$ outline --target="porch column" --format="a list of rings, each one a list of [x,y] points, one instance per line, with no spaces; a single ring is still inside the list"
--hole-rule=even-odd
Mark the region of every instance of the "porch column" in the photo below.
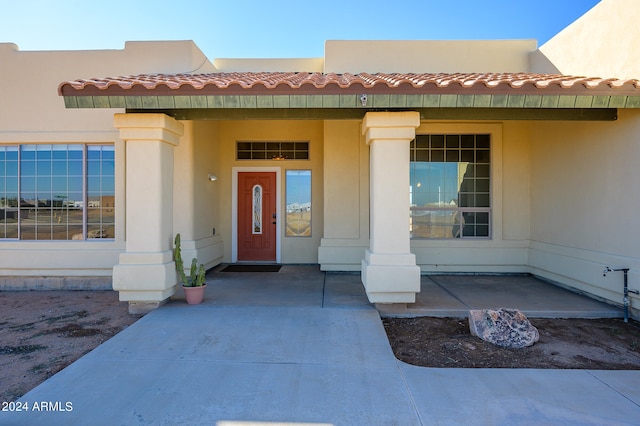
[[[115,114],[114,126],[119,129],[121,139],[125,141],[126,151],[126,251],[119,256],[119,264],[113,268],[113,289],[119,292],[120,301],[129,301],[129,313],[145,313],[159,306],[175,292],[177,277],[172,253],[173,243],[173,209],[174,147],[178,145],[180,137],[183,133],[183,125],[172,118],[163,114]]]
[[[409,190],[410,184],[410,141],[415,138],[415,128],[419,126],[419,112],[368,112],[364,117],[362,130],[370,149],[370,246],[362,263],[362,271],[361,276],[369,301],[373,303],[415,303],[415,293],[420,292],[420,268],[416,264],[415,255],[410,252],[409,208],[410,198]]]

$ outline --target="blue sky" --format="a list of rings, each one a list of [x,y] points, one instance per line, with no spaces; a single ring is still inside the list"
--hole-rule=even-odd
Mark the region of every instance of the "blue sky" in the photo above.
[[[287,170],[286,179],[286,184],[287,186],[286,191],[287,197],[286,204],[298,203],[302,204],[311,202],[311,170]]]
[[[122,49],[126,40],[194,40],[209,58],[323,57],[324,40],[355,39],[395,40],[412,39],[536,39],[541,45],[599,2],[595,0],[442,0],[367,1],[329,0],[311,2],[219,0],[174,1],[126,0],[93,1],[79,0],[1,0],[0,42],[12,42],[26,50]]]

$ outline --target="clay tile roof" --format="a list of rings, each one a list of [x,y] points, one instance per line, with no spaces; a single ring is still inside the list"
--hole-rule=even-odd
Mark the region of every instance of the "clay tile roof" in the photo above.
[[[134,95],[138,96],[199,95],[330,94],[352,93],[425,94],[488,94],[611,95],[640,95],[640,81],[581,77],[554,74],[518,73],[378,73],[372,74],[366,73],[352,74],[292,72],[230,72],[226,73],[192,74],[148,74],[108,78],[86,79],[64,82],[59,85],[59,94],[65,96]]]

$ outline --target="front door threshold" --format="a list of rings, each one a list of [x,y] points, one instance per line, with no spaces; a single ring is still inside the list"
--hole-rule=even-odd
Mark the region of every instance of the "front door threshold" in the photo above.
[[[265,263],[243,262],[238,262],[238,263],[226,265],[219,272],[279,272],[282,265],[275,263]]]

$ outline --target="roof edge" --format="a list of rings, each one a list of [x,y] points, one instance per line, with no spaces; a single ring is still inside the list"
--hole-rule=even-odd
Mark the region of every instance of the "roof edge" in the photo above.
[[[579,77],[556,74],[510,73],[432,73],[420,74],[376,73],[344,74],[312,72],[242,72],[236,73],[182,74],[150,74],[99,79],[79,80],[62,82],[57,89],[60,96],[152,96],[235,95],[269,95],[288,94],[295,95],[372,93],[370,94],[414,94],[493,95],[527,94],[550,95],[624,95],[631,96],[640,94],[640,81]]]

